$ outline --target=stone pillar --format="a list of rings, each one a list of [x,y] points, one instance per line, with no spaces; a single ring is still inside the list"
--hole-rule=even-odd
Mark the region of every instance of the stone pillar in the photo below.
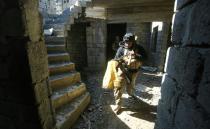
[[[0,116],[0,128],[7,129],[52,129],[54,125],[53,111],[51,107],[50,91],[48,83],[48,66],[47,51],[45,46],[44,39],[42,35],[40,14],[38,12],[38,1],[14,0],[15,1],[1,0],[0,3],[0,71]]]
[[[161,93],[161,99],[159,102],[157,116],[156,129],[210,129],[210,100],[209,102],[210,94],[210,68],[209,70],[210,62],[210,19],[210,0],[176,0],[176,4],[175,9],[176,13],[174,14],[172,42],[175,46],[168,49],[166,61],[165,73],[162,80]]]
[[[88,65],[88,69],[93,70],[101,70],[105,68],[106,64],[106,32],[107,34],[106,21],[104,20],[95,19],[90,22],[90,26],[87,29],[87,47]]]

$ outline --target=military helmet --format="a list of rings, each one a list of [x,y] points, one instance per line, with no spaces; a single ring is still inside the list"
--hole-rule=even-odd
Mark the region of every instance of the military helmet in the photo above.
[[[135,35],[131,33],[126,33],[123,38],[124,43],[126,41],[135,41]]]

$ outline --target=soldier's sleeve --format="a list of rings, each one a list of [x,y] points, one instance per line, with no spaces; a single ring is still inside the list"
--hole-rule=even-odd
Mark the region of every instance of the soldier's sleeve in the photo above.
[[[124,49],[121,47],[119,47],[117,51],[114,59],[118,59],[122,57],[124,52]]]

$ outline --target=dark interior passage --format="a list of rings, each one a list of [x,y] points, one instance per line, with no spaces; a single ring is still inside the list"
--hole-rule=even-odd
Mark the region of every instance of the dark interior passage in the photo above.
[[[117,48],[115,46],[118,46],[116,45],[120,42],[118,41],[122,41],[123,36],[126,32],[126,23],[121,23],[117,24],[107,24],[107,52],[106,50],[107,54],[107,60],[109,60],[113,58],[116,52],[113,48]],[[115,42],[115,45],[114,44]]]

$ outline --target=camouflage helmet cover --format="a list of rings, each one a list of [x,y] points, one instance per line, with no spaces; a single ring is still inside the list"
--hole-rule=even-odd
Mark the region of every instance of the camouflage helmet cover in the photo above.
[[[126,41],[135,41],[135,35],[132,33],[126,33],[123,38],[124,43]]]

